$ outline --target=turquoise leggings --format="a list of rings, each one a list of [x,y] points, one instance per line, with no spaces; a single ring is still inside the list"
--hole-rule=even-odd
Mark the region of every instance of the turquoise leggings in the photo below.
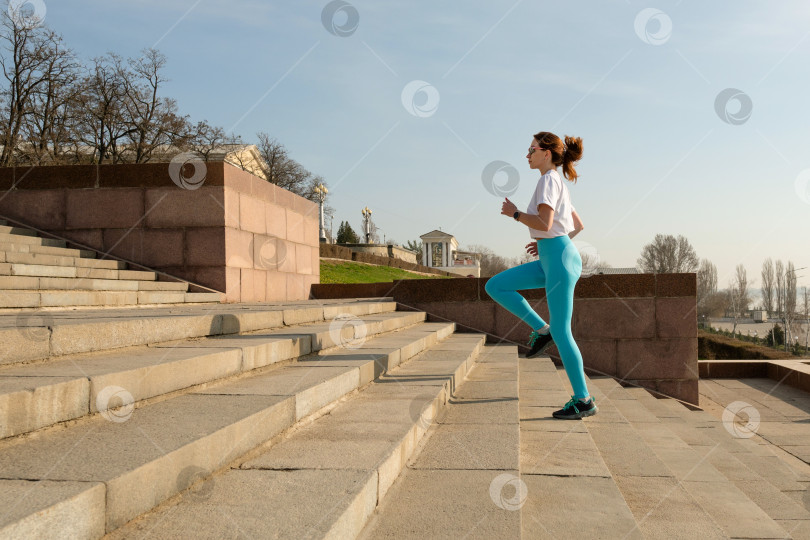
[[[584,398],[589,395],[585,380],[581,353],[573,338],[571,327],[574,289],[582,269],[581,257],[570,238],[566,235],[538,240],[538,260],[505,270],[487,281],[485,288],[490,297],[531,326],[532,330],[538,330],[546,324],[516,290],[545,288],[550,317],[550,331],[561,358],[576,398]]]

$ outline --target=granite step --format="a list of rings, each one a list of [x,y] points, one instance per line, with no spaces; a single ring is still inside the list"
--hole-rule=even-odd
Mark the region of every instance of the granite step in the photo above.
[[[22,309],[84,307],[102,307],[113,308],[125,306],[142,306],[164,304],[202,303],[218,303],[224,300],[224,293],[212,292],[154,291],[145,290],[131,291],[98,291],[39,289],[31,290],[21,289],[5,291],[0,296],[0,308],[6,309],[17,308]]]
[[[74,256],[53,255],[40,253],[18,252],[10,252],[0,251],[0,263],[9,263],[46,266],[61,266],[116,270],[127,269],[127,264],[121,261],[106,259],[102,259]]]
[[[0,275],[9,277],[18,276],[53,278],[92,278],[114,280],[134,280],[153,281],[157,279],[156,272],[149,271],[88,267],[14,263],[0,263]]]
[[[63,248],[67,246],[66,241],[48,238],[44,238],[36,236],[30,236],[25,234],[11,233],[6,233],[0,232],[0,244],[23,244],[47,247],[56,247]]]
[[[0,234],[9,235],[36,236],[37,236],[37,232],[28,228],[16,226],[10,226],[3,222],[0,226]]]
[[[183,305],[143,307],[28,310],[0,313],[0,365],[10,365],[44,360],[49,358],[201,337],[242,333],[311,322],[321,322],[395,311],[397,305],[388,298],[376,298],[286,302],[276,304],[200,305]]]
[[[9,253],[34,254],[48,255],[64,257],[87,258],[96,258],[96,252],[91,250],[80,249],[60,247],[53,247],[27,243],[19,243],[7,241],[0,241],[0,252]]]
[[[187,292],[189,283],[185,282],[168,282],[146,281],[112,278],[59,277],[11,276],[0,275],[0,290],[58,290],[73,291],[78,290],[101,291],[178,291]],[[101,270],[101,272],[119,272],[116,270]]]
[[[271,365],[236,378],[135,408],[118,400],[120,406],[66,427],[46,429],[30,437],[17,437],[0,442],[0,491],[14,490],[15,500],[0,518],[0,539],[21,533],[33,537],[53,532],[51,515],[63,515],[69,505],[74,519],[59,523],[59,534],[65,537],[99,538],[223,469],[263,444],[277,442],[292,428],[304,426],[339,401],[379,376],[446,338],[454,329],[454,323],[424,323],[389,335],[371,337],[355,349],[340,348],[322,355],[309,354],[288,365]],[[32,497],[32,488],[45,482],[63,482],[63,492]],[[230,493],[246,494],[239,477],[232,483],[215,476],[214,485],[232,489]],[[282,497],[293,512],[303,505],[299,497]],[[261,498],[252,497],[250,505],[230,506],[229,513],[261,503]],[[380,402],[357,413],[364,418],[380,408]],[[376,471],[373,481],[364,482],[372,494],[377,486]],[[221,522],[231,522],[229,517],[209,515]],[[285,522],[296,522],[290,511],[284,517]],[[283,492],[284,483],[269,482]],[[298,482],[285,485],[295,493]],[[386,391],[376,393],[393,402]],[[347,421],[356,423],[356,416]]]
[[[758,429],[778,431],[779,422],[771,417],[767,409],[755,413],[759,419],[754,423],[748,424],[748,418],[743,422],[736,422],[730,413],[724,420],[722,409],[719,415],[699,410],[691,410],[670,399],[658,399],[641,389],[627,389],[629,393],[636,395],[639,401],[652,404],[673,414],[661,420],[684,442],[688,444],[763,510],[794,538],[810,538],[810,467],[802,463],[792,467],[786,462],[787,458],[799,461],[757,434]],[[738,391],[728,404],[736,403],[741,407],[751,407],[750,403],[740,402],[741,395]],[[706,395],[701,395],[701,405],[707,405]],[[718,445],[711,453],[707,452],[707,447]]]
[[[644,538],[703,538],[722,539],[730,537],[704,508],[688,488],[656,453],[615,404],[621,399],[633,402],[631,397],[619,393],[613,387],[604,392],[594,382],[597,378],[586,378],[589,390],[600,410],[596,415],[583,419],[581,423],[591,436],[632,513]],[[566,383],[567,395],[571,394],[564,370],[560,369],[559,375]],[[643,415],[636,406],[635,415]]]
[[[454,334],[414,356],[412,360],[385,373],[363,390],[340,403],[327,414],[208,480],[183,493],[154,512],[130,523],[110,535],[110,539],[138,537],[147,534],[162,538],[189,537],[225,538],[239,536],[258,538],[272,536],[278,538],[356,538],[375,508],[391,497],[404,466],[418,449],[425,434],[460,384],[478,356],[485,355],[484,336],[475,334]]]
[[[519,468],[518,380],[517,350],[514,346],[488,345],[479,355],[474,366],[454,392],[448,405],[436,418],[436,422],[391,488],[387,497],[378,507],[358,538],[520,538],[520,508],[526,500],[520,500],[525,491],[519,488],[510,492],[517,495],[514,504],[504,504],[504,493],[521,483]],[[403,377],[403,384],[412,384],[407,377]]]
[[[693,412],[673,399],[657,399],[642,388],[624,388],[611,378],[591,379],[590,387],[600,406],[604,403],[626,418],[630,425],[654,454],[672,473],[677,482],[705,511],[729,538],[787,538],[789,534],[776,519],[780,516],[770,514],[757,503],[764,491],[752,485],[743,485],[741,478],[752,479],[753,473],[739,462],[735,465],[722,442],[708,439],[696,440],[683,435],[688,429],[692,436],[703,437],[706,425],[696,418],[690,422],[681,416],[680,411]],[[790,506],[782,510],[781,517],[801,518],[802,509],[785,497],[780,501]],[[706,444],[692,445],[693,441]],[[716,466],[724,463],[721,470]]]
[[[298,357],[344,344],[361,343],[364,339],[409,327],[424,321],[426,315],[421,312],[391,312],[355,318],[350,325],[341,321],[303,324],[236,335],[199,338],[129,348],[103,353],[75,355],[40,363],[0,368],[0,406],[4,419],[0,424],[0,438],[17,435],[100,412],[105,402],[102,397],[111,388],[136,404],[145,400],[247,372],[273,364],[291,361]]]

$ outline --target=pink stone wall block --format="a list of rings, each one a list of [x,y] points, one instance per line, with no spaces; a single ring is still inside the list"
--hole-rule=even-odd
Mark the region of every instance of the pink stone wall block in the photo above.
[[[287,235],[287,225],[286,210],[282,207],[272,204],[268,204],[266,208],[266,231],[268,235],[274,236],[279,238],[286,239]]]
[[[621,298],[619,299],[581,299],[575,302],[573,327],[576,328],[575,337],[584,339],[655,338],[655,304],[653,298]]]
[[[163,188],[153,188],[145,190],[145,205],[146,215],[142,225],[149,228],[213,227],[222,225],[225,212],[223,198],[223,191],[221,187],[208,187],[204,186],[196,190],[185,190],[175,186]]]
[[[225,256],[226,266],[233,268],[254,268],[253,253],[254,239],[252,233],[235,229],[225,228],[225,243],[226,249]]]
[[[299,243],[303,243],[304,239],[304,228],[303,217],[290,208],[286,208],[286,223],[287,239],[292,242]]]
[[[655,299],[655,309],[656,331],[659,338],[669,338],[684,337],[697,338],[697,322],[696,301],[695,297],[664,297]]]
[[[287,275],[288,274],[276,271],[268,271],[266,274],[266,301],[280,301],[287,298]]]
[[[38,190],[34,191],[18,190],[0,193],[0,215],[19,220],[25,223],[40,229],[49,231],[64,230],[66,223],[66,200],[67,190],[61,189],[52,189],[50,190]]]
[[[677,338],[675,339],[645,340],[619,340],[617,352],[617,375],[627,378],[648,379],[689,379],[698,377],[697,364],[697,339]]]
[[[66,229],[111,228],[127,228],[138,227],[143,220],[145,211],[143,190],[138,188],[110,188],[106,189],[73,189],[67,191],[66,204]]]
[[[104,229],[103,235],[104,250],[114,256],[123,258],[156,269],[162,269],[168,266],[182,266],[184,262],[184,231],[180,229]]]
[[[226,229],[219,227],[212,227],[210,228],[190,228],[185,231],[185,264],[191,266],[225,266],[226,254],[226,243],[225,233]]]
[[[265,209],[266,202],[241,192],[239,200],[240,229],[258,234],[265,234],[266,230]]]

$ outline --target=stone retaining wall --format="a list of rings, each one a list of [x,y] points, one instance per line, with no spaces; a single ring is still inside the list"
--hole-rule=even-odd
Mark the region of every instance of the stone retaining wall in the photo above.
[[[575,290],[573,332],[583,356],[585,367],[590,373],[610,375],[694,404],[698,404],[697,326],[696,303],[696,273],[684,274],[646,274],[600,275],[580,279]],[[312,287],[313,298],[393,297],[402,309],[412,309],[428,312],[429,320],[438,321],[450,320],[457,323],[458,331],[485,332],[491,342],[505,341],[526,344],[530,331],[529,327],[490,298],[484,288],[487,278],[464,278],[452,280],[402,280],[391,283],[357,284],[319,284]],[[544,289],[520,291],[544,320],[549,321]],[[557,355],[556,348],[548,350],[554,359]]]
[[[227,302],[281,301],[307,299],[311,284],[319,282],[318,205],[229,164],[220,161],[195,164],[204,174],[199,184],[185,190],[171,180],[168,163],[0,168],[0,216],[7,217],[114,257],[134,262],[225,293]],[[197,168],[186,172],[186,178],[198,172]]]

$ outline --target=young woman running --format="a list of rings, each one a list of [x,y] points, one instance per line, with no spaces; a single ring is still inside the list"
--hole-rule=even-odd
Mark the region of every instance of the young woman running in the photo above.
[[[574,165],[582,156],[582,138],[565,136],[565,142],[551,132],[540,132],[534,135],[527,155],[529,167],[542,173],[526,212],[522,212],[507,198],[502,205],[501,214],[511,217],[528,228],[533,241],[526,246],[527,253],[539,256],[538,260],[505,270],[488,280],[485,290],[497,302],[531,326],[528,359],[540,354],[554,341],[575,395],[559,410],[552,413],[555,418],[576,419],[596,414],[598,410],[593,399],[589,395],[585,381],[582,356],[573,338],[571,328],[574,288],[583,268],[581,258],[571,239],[583,229],[583,224],[571,203],[568,189],[557,171],[557,167],[562,166],[564,176],[571,181],[576,181],[577,175]],[[550,317],[550,324],[542,320],[523,297],[515,291],[545,287]]]

